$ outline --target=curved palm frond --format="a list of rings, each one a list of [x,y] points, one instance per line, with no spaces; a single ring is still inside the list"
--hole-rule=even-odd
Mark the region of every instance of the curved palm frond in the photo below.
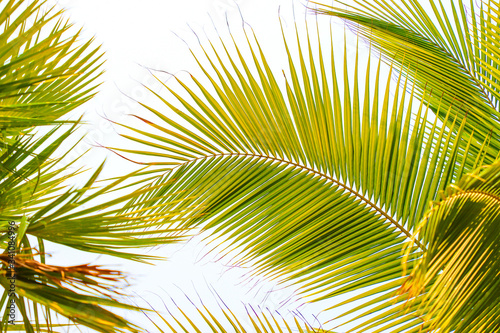
[[[428,249],[417,262],[404,288],[412,294],[426,290],[425,297],[416,304],[425,315],[430,330],[438,329],[444,332],[496,332],[500,327],[500,298],[499,289],[500,259],[498,226],[500,222],[500,162],[498,161],[491,165],[482,167],[475,172],[464,176],[458,183],[447,188],[433,205],[417,229],[420,239],[425,239]]]
[[[380,88],[379,66],[374,81],[368,67],[364,81],[358,78],[360,69],[356,58],[354,88],[350,87],[346,53],[344,57],[344,79],[339,81],[333,56],[325,57],[321,50],[332,46],[319,39],[318,59],[314,55],[310,36],[296,57],[285,39],[289,70],[281,86],[258,43],[247,36],[248,50],[234,43],[231,51],[221,38],[222,52],[212,43],[210,49],[201,46],[208,65],[193,53],[205,75],[203,79],[192,76],[189,83],[176,77],[184,93],[165,87],[173,96],[172,101],[155,93],[165,106],[182,118],[183,124],[173,121],[160,110],[144,105],[156,118],[152,119],[137,116],[147,127],[121,125],[133,133],[122,136],[148,146],[148,151],[114,148],[117,153],[136,154],[156,159],[151,164],[171,166],[172,170],[156,180],[152,186],[162,186],[130,202],[134,205],[157,196],[166,196],[167,200],[157,200],[159,205],[178,199],[182,229],[191,230],[210,230],[210,237],[219,238],[225,247],[221,252],[232,251],[236,264],[251,263],[257,272],[285,283],[295,283],[300,293],[315,301],[341,295],[362,287],[372,287],[370,291],[354,299],[377,295],[383,304],[397,296],[397,290],[403,281],[402,250],[412,230],[436,195],[464,172],[463,161],[468,158],[468,150],[459,147],[465,122],[441,129],[436,117],[429,127],[428,106],[423,101],[414,106],[414,97],[400,73],[394,96],[390,94],[391,73],[384,90]],[[425,246],[417,241],[412,249],[416,258]],[[453,119],[449,107],[438,111],[446,115],[444,120]],[[146,211],[158,214],[165,210],[160,207]],[[223,57],[230,61],[226,67]],[[414,267],[411,259],[407,267]]]
[[[397,66],[415,85],[418,96],[429,101],[432,110],[443,120],[445,116],[435,111],[440,107],[451,108],[452,119],[463,120],[467,114],[468,119],[463,134],[464,138],[472,137],[469,153],[470,157],[466,162],[467,171],[471,171],[481,164],[475,163],[478,159],[483,159],[485,163],[492,163],[497,157],[500,150],[500,111],[498,83],[495,78],[500,59],[499,45],[496,41],[500,35],[499,22],[499,5],[498,1],[480,2],[479,8],[472,0],[467,8],[462,0],[454,1],[429,0],[424,2],[415,0],[399,2],[393,0],[371,1],[357,0],[354,5],[345,4],[339,1],[346,9],[319,4],[317,12],[342,18],[348,22],[349,26],[381,53],[388,62]],[[447,126],[452,123],[448,119]],[[432,95],[426,93],[432,90]]]

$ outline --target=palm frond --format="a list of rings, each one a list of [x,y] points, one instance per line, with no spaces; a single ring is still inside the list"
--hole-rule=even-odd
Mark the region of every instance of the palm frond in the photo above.
[[[24,217],[28,217],[26,235],[31,235],[86,251],[116,255],[136,260],[141,260],[152,257],[121,253],[118,249],[139,247],[166,243],[182,238],[182,236],[159,236],[164,233],[175,234],[177,230],[173,225],[175,221],[166,220],[167,216],[143,216],[139,219],[133,217],[137,210],[122,214],[120,206],[132,198],[141,196],[147,190],[134,190],[149,179],[138,179],[148,175],[149,171],[141,170],[104,182],[97,180],[104,167],[104,163],[90,176],[86,184],[79,188],[67,188],[67,180],[79,172],[67,172],[73,161],[68,165],[61,164],[64,155],[55,159],[51,158],[54,153],[67,138],[73,133],[75,126],[60,134],[57,127],[40,138],[24,137],[9,146],[0,157],[1,164],[0,171],[0,220],[5,227],[9,221],[20,221]],[[103,197],[112,193],[122,193],[105,201]],[[6,248],[6,232],[1,238],[2,248]],[[142,238],[149,235],[156,235],[154,239],[150,237]]]
[[[184,93],[165,87],[173,96],[171,100],[155,93],[167,109],[175,112],[184,122],[175,122],[161,110],[144,105],[153,117],[134,116],[146,127],[121,125],[131,133],[123,136],[150,148],[141,150],[115,148],[115,152],[155,159],[151,164],[173,169],[152,183],[157,189],[131,201],[130,205],[139,204],[141,200],[154,201],[155,196],[164,196],[166,200],[157,199],[157,208],[142,206],[149,213],[159,214],[166,211],[161,205],[177,200],[181,229],[188,231],[209,230],[209,238],[217,244],[223,244],[222,254],[231,253],[235,264],[250,263],[257,273],[284,283],[295,283],[300,293],[315,301],[341,295],[361,287],[372,287],[372,291],[356,299],[379,295],[391,300],[403,280],[402,250],[414,227],[438,192],[464,173],[463,162],[468,156],[468,150],[459,148],[464,121],[456,125],[450,107],[438,110],[455,124],[450,128],[441,127],[437,119],[429,124],[428,103],[415,102],[413,90],[400,74],[393,97],[390,92],[391,72],[387,78],[385,89],[380,88],[380,63],[374,80],[368,67],[364,81],[357,77],[362,70],[356,60],[354,77],[348,75],[347,57],[344,53],[344,80],[338,78],[333,53],[326,58],[321,50],[331,48],[332,41],[319,40],[318,58],[314,54],[310,37],[302,45],[296,31],[300,46],[294,53],[285,37],[286,55],[289,61],[289,72],[280,84],[256,40],[247,35],[248,49],[231,42],[231,47],[221,39],[221,51],[212,42],[209,49],[202,46],[203,59],[193,53],[206,77],[200,78],[190,75],[191,83],[176,77]],[[415,256],[426,247],[422,243],[412,247]],[[230,66],[221,61],[222,56],[230,59]],[[365,96],[360,103],[360,89]]]
[[[30,243],[30,236],[36,236],[40,253],[40,263],[33,258],[29,261],[30,267],[37,263],[39,270],[34,273],[43,273],[55,271],[52,275],[61,273],[62,279],[61,284],[67,284],[72,281],[64,269],[45,265],[45,248],[44,241],[50,241],[88,252],[100,253],[143,262],[157,257],[136,253],[129,250],[179,241],[183,239],[182,234],[175,226],[175,221],[166,219],[165,214],[158,216],[151,214],[137,218],[137,209],[127,213],[123,213],[121,206],[132,198],[141,195],[147,191],[134,190],[146,181],[150,171],[142,170],[110,180],[102,184],[98,180],[104,164],[93,173],[86,184],[80,188],[66,188],[65,182],[68,176],[60,175],[60,171],[65,170],[67,166],[60,166],[60,159],[45,161],[39,161],[46,155],[42,152],[34,156],[41,165],[35,163],[30,172],[23,173],[28,179],[15,174],[5,180],[2,184],[7,183],[11,177],[17,177],[11,186],[12,191],[5,191],[5,198],[16,198],[22,192],[22,199],[5,201],[0,210],[0,229],[2,233],[0,240],[0,246],[6,254],[11,242],[9,227],[14,224],[17,242],[16,251],[27,251],[31,253],[34,248]],[[119,306],[137,310],[118,301],[89,295],[89,290],[82,288],[67,290],[62,286],[54,286],[57,282],[37,276],[17,274],[15,291],[18,296],[16,303],[24,322],[24,327],[39,327],[43,323],[41,317],[36,316],[33,323],[32,313],[22,308],[29,308],[36,310],[38,306],[45,307],[46,311],[53,310],[76,323],[86,325],[103,332],[116,331],[136,331],[133,325],[105,310],[102,306]],[[68,273],[75,273],[75,279],[81,279],[88,286],[92,285],[98,288],[109,289],[109,285],[86,280],[76,267],[71,267]],[[18,157],[12,161],[20,162],[22,166],[19,170],[29,170],[31,160],[25,161]],[[46,319],[47,327],[52,328],[51,321]],[[32,157],[30,151],[24,152],[26,157]],[[8,284],[2,283],[6,293]],[[66,139],[63,135],[55,141]],[[107,273],[98,268],[97,273]],[[5,307],[4,317],[9,308]],[[112,194],[111,199],[103,199]],[[122,194],[129,190],[131,194]],[[5,325],[6,329],[14,326]],[[94,274],[89,270],[90,277]]]
[[[35,328],[40,325],[40,320],[32,323],[27,314],[28,306],[26,299],[35,302],[33,306],[44,306],[66,317],[79,324],[83,324],[100,332],[123,332],[138,331],[137,327],[132,326],[128,321],[103,308],[102,306],[120,307],[130,309],[138,310],[137,308],[118,302],[113,298],[120,295],[113,284],[123,279],[121,272],[102,268],[98,266],[84,265],[64,267],[43,264],[38,261],[30,259],[30,254],[21,254],[12,258],[7,254],[0,254],[0,260],[2,264],[0,283],[5,290],[1,305],[6,308],[10,308],[8,302],[14,301],[17,309],[23,314],[24,322],[21,328],[27,332],[35,332]],[[6,322],[13,319],[4,316],[1,325],[3,330],[11,326]],[[15,285],[15,294],[10,292],[12,283]],[[14,264],[10,264],[13,260]]]
[[[498,161],[491,165],[482,167],[475,172],[463,177],[458,183],[447,188],[432,206],[419,226],[417,231],[428,245],[428,249],[418,261],[404,287],[411,295],[426,290],[425,297],[415,304],[425,315],[425,319],[429,321],[429,330],[439,329],[444,332],[494,332],[500,328],[499,287],[498,277],[500,273],[500,259],[498,226],[500,222],[500,162]]]
[[[2,299],[2,331],[20,328],[28,332],[51,330],[59,326],[50,319],[54,311],[76,323],[88,326],[102,332],[119,331],[138,331],[137,327],[103,307],[110,306],[139,310],[103,294],[103,290],[112,289],[106,282],[116,282],[113,276],[116,272],[91,266],[61,267],[45,264],[45,244],[47,240],[81,250],[141,261],[158,258],[134,253],[137,248],[162,244],[183,239],[175,226],[175,221],[165,220],[166,216],[147,215],[136,219],[137,209],[124,213],[122,207],[125,202],[146,192],[140,190],[133,192],[150,178],[150,170],[141,170],[104,181],[98,180],[104,164],[91,173],[86,184],[79,187],[69,187],[67,180],[83,171],[71,169],[80,156],[74,157],[69,164],[64,164],[63,159],[69,152],[61,149],[71,138],[80,120],[67,120],[63,117],[93,96],[101,62],[100,48],[94,48],[92,40],[80,42],[78,33],[73,34],[71,25],[63,19],[60,12],[44,9],[45,1],[2,1],[0,13],[0,247],[5,252],[0,256],[17,255],[18,275],[16,279],[16,289],[12,296],[8,295],[9,285],[4,273],[1,282],[4,291]],[[10,309],[6,306],[9,300],[14,299],[21,321],[13,325],[6,325]],[[38,243],[39,260],[37,260],[33,240]],[[14,246],[9,243],[13,232],[16,239]],[[41,134],[38,130],[42,125],[47,127]]]
[[[52,157],[61,145],[75,130],[75,125],[62,133],[58,127],[54,128],[44,135],[37,138],[30,136],[20,136],[13,142],[5,146],[0,157],[0,184],[1,188],[0,195],[0,215],[4,216],[21,215],[29,210],[28,202],[34,202],[44,195],[50,193],[49,189],[56,190],[67,177],[59,176],[71,166],[69,164],[64,167],[57,163],[63,159],[61,158],[53,159]]]
[[[85,43],[80,43],[78,34],[70,34],[71,25],[63,21],[60,12],[42,10],[43,1],[32,1],[28,3],[23,1],[7,0],[2,2],[2,11],[0,15],[0,47],[0,127],[2,145],[9,137],[18,135],[34,126],[59,124],[69,122],[58,119],[86,101],[93,95],[96,86],[95,79],[99,76],[100,59],[99,48],[92,48],[92,39]]]
[[[399,3],[394,0],[370,1],[359,0],[352,5],[342,4],[344,8],[322,5],[314,11],[345,19],[353,30],[369,42],[374,49],[380,52],[386,61],[397,66],[415,85],[418,96],[429,101],[432,110],[443,120],[445,115],[436,111],[440,107],[451,108],[452,119],[462,120],[467,116],[468,120],[463,133],[464,138],[474,138],[465,142],[471,141],[469,152],[470,157],[466,162],[466,167],[470,172],[478,165],[474,163],[477,159],[484,159],[485,163],[492,163],[497,157],[500,146],[500,109],[498,89],[494,74],[498,67],[498,45],[496,41],[500,33],[498,26],[498,2],[490,0],[487,4],[481,1],[478,9],[472,0],[468,9],[462,1],[451,1],[447,4],[440,0],[430,0],[425,2],[412,0]],[[488,141],[488,145],[482,150],[484,141]],[[447,125],[452,124],[448,118]]]

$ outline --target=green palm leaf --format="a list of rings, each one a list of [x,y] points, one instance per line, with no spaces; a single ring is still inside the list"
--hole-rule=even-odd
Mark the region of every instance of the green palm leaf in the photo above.
[[[444,332],[495,332],[500,328],[499,309],[498,277],[500,270],[498,243],[500,176],[500,161],[488,166],[482,167],[472,174],[468,174],[455,185],[448,187],[434,204],[419,225],[418,232],[428,245],[428,250],[418,261],[405,287],[410,293],[418,293],[422,290],[426,290],[425,298],[417,303],[419,310],[426,314],[426,318],[429,322],[429,329],[439,329]]]
[[[63,120],[64,116],[93,96],[101,63],[98,48],[91,47],[92,41],[81,42],[78,34],[71,34],[71,26],[61,18],[61,13],[43,9],[44,1],[2,1],[0,44],[0,228],[0,248],[4,251],[0,256],[16,255],[17,278],[16,294],[8,295],[9,284],[5,277],[7,265],[2,261],[2,286],[5,290],[0,303],[2,310],[2,330],[22,329],[28,332],[49,330],[59,326],[51,320],[54,312],[70,319],[72,323],[82,324],[102,332],[119,331],[137,331],[137,327],[108,310],[104,306],[122,307],[138,310],[119,301],[108,295],[103,295],[104,290],[112,290],[116,281],[124,279],[122,275],[110,278],[111,271],[89,266],[61,267],[46,264],[45,240],[85,251],[112,255],[132,260],[143,261],[157,258],[136,253],[135,249],[182,240],[182,235],[165,215],[138,215],[137,207],[125,213],[122,208],[126,202],[149,191],[138,189],[151,179],[149,170],[141,170],[104,181],[99,179],[104,163],[90,174],[86,183],[79,187],[69,187],[67,181],[84,170],[72,168],[80,156],[63,165],[63,160],[73,147],[66,151],[62,151],[63,144],[71,140],[79,120]],[[10,299],[15,301],[18,313],[16,325],[7,325]],[[16,239],[14,247],[9,249],[10,227],[14,229]],[[42,125],[47,127],[41,134],[36,128]],[[38,249],[32,246],[33,240],[37,243]]]
[[[150,147],[147,151],[115,148],[116,153],[134,154],[155,159],[154,165],[171,165],[172,170],[151,183],[153,187],[164,185],[131,202],[134,206],[142,200],[153,201],[155,196],[166,196],[156,202],[161,205],[177,200],[181,228],[189,232],[210,229],[210,238],[223,245],[222,253],[233,252],[235,264],[252,263],[255,272],[284,283],[295,283],[300,293],[315,301],[341,295],[362,287],[372,287],[371,291],[354,299],[377,295],[385,295],[377,301],[387,305],[387,300],[397,296],[397,290],[403,281],[402,250],[411,232],[437,194],[464,172],[463,162],[469,155],[468,149],[459,149],[460,136],[466,122],[455,126],[450,107],[437,110],[454,124],[451,128],[440,128],[437,120],[429,124],[428,105],[423,102],[414,103],[414,92],[407,93],[408,84],[399,76],[394,97],[390,96],[390,74],[385,89],[380,89],[379,73],[373,81],[367,68],[365,80],[358,79],[359,65],[355,63],[354,90],[350,88],[346,54],[344,58],[344,82],[337,77],[333,53],[327,60],[321,50],[331,48],[330,42],[319,41],[318,59],[314,57],[310,38],[298,51],[298,56],[287,47],[289,71],[281,87],[257,42],[248,37],[248,48],[233,43],[232,50],[221,39],[222,53],[212,43],[210,51],[202,46],[207,66],[202,66],[202,59],[193,52],[205,75],[203,79],[192,76],[190,83],[175,77],[184,90],[183,94],[165,86],[173,96],[172,101],[157,94],[167,109],[173,110],[187,125],[175,122],[160,111],[144,105],[155,118],[135,117],[151,128],[121,125],[131,132],[122,136]],[[426,248],[417,238],[414,256]],[[159,207],[147,211],[158,215],[166,209]],[[231,60],[227,65],[220,60],[224,56]],[[370,98],[370,88],[375,90],[374,98]],[[408,267],[413,267],[413,260],[409,260]],[[364,97],[360,103],[360,89]]]
[[[440,0],[430,0],[425,2],[412,0],[401,3],[390,0],[375,1],[354,1],[355,5],[347,5],[339,2],[345,9],[321,4],[317,12],[342,18],[348,22],[349,26],[381,53],[385,60],[395,65],[414,83],[419,97],[428,100],[433,111],[443,120],[445,115],[436,111],[440,107],[451,108],[452,119],[462,120],[467,115],[468,120],[464,130],[464,138],[472,137],[469,153],[471,157],[466,163],[468,171],[473,171],[476,159],[484,159],[485,163],[491,163],[496,159],[500,149],[499,96],[495,73],[498,69],[499,53],[496,41],[500,32],[498,25],[498,1],[480,2],[479,9],[472,0],[467,8],[463,1],[451,1],[447,4]],[[488,141],[487,147],[483,148],[484,141]],[[452,124],[448,118],[447,125]]]
[[[173,302],[175,309],[170,310],[164,302],[168,315],[162,315],[159,311],[154,310],[161,322],[154,320],[148,315],[146,315],[151,322],[155,325],[159,332],[165,332],[163,326],[169,327],[170,332],[196,332],[200,333],[208,330],[214,332],[226,333],[227,332],[234,332],[241,333],[246,332],[250,329],[255,332],[264,333],[275,333],[296,332],[307,333],[311,332],[324,333],[333,333],[335,332],[318,328],[304,320],[300,313],[293,313],[293,320],[287,320],[278,312],[273,313],[268,309],[256,309],[251,306],[245,306],[246,316],[239,317],[235,315],[231,309],[221,300],[218,311],[209,308],[203,304],[198,307],[190,300],[196,310],[196,317],[189,315]]]
[[[81,45],[78,34],[67,36],[71,25],[62,21],[60,12],[40,10],[43,1],[33,1],[23,7],[23,1],[3,0],[0,21],[2,28],[0,36],[0,98],[0,128],[3,143],[11,136],[15,136],[34,126],[55,124],[65,122],[58,119],[86,101],[92,96],[97,84],[93,82],[99,74],[100,56],[98,48],[91,48],[92,40]]]

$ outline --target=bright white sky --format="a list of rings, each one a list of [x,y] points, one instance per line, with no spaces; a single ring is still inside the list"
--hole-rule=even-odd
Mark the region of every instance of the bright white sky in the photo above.
[[[91,125],[87,128],[89,132],[82,151],[94,142],[118,146],[120,142],[114,130],[103,117],[107,117],[115,121],[130,121],[126,114],[132,113],[139,114],[146,112],[120,92],[147,103],[155,103],[153,98],[146,94],[140,83],[155,86],[151,75],[140,65],[175,73],[184,70],[196,71],[196,66],[184,42],[175,36],[174,32],[195,47],[198,43],[187,23],[200,35],[205,28],[209,35],[214,36],[210,15],[220,31],[227,31],[226,14],[232,30],[242,29],[238,5],[246,21],[251,25],[270,60],[279,69],[284,65],[286,58],[282,51],[282,42],[278,18],[278,9],[281,5],[281,16],[286,26],[294,23],[291,0],[129,0],[54,0],[49,2],[66,9],[66,15],[78,26],[83,26],[83,37],[94,37],[106,53],[104,83],[95,99],[83,106],[78,112],[86,112],[85,118]],[[52,262],[58,264],[73,265],[90,262],[118,268],[130,273],[132,286],[125,290],[128,294],[136,293],[148,301],[159,311],[165,310],[159,298],[163,298],[172,310],[171,296],[190,313],[194,313],[194,309],[185,298],[184,292],[198,305],[197,291],[207,305],[215,305],[215,299],[208,286],[214,289],[236,313],[244,314],[241,302],[274,310],[278,310],[284,315],[300,306],[302,302],[288,302],[285,306],[280,307],[292,294],[292,290],[280,290],[271,282],[246,281],[242,278],[249,270],[242,268],[229,269],[209,256],[198,262],[205,252],[197,238],[187,244],[168,246],[149,252],[155,255],[168,257],[168,261],[160,262],[155,266],[141,265],[106,257],[99,257],[72,252],[57,246],[47,248],[53,255]],[[111,156],[107,167],[108,175],[114,175],[136,167]],[[84,162],[90,166],[99,164],[107,154],[104,149],[94,149]],[[127,318],[153,332],[157,332],[144,315],[126,313]],[[299,310],[312,322],[312,314],[317,314],[325,305],[302,305]],[[295,0],[295,17],[302,21],[304,16],[304,4]],[[355,43],[351,41],[348,45],[348,52],[353,52]],[[336,24],[339,35],[343,34],[342,24]],[[139,299],[135,299],[139,304],[146,305]],[[329,18],[320,18],[327,23]]]

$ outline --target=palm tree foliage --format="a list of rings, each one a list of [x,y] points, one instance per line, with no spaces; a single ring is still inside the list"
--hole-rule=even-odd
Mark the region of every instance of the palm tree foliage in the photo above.
[[[88,100],[95,94],[102,63],[100,48],[92,46],[92,40],[81,42],[79,35],[61,16],[60,12],[46,9],[43,1],[5,1],[0,2],[0,225],[2,232],[0,239],[2,250],[0,283],[4,289],[0,302],[2,313],[0,327],[2,331],[13,330],[31,332],[51,331],[59,326],[54,320],[54,313],[67,317],[74,323],[82,324],[101,332],[120,331],[138,331],[137,327],[104,307],[119,307],[138,310],[138,308],[121,302],[119,288],[123,286],[123,273],[95,266],[85,265],[65,267],[50,265],[46,262],[45,242],[49,241],[80,250],[142,261],[154,259],[150,256],[140,255],[129,249],[168,243],[180,237],[159,236],[163,232],[174,233],[169,222],[165,223],[165,216],[132,217],[136,210],[124,212],[121,206],[142,192],[132,190],[148,179],[149,171],[141,170],[105,181],[98,180],[104,164],[89,174],[87,182],[81,187],[69,187],[68,179],[84,171],[74,167],[79,158],[72,149],[79,141],[74,134],[80,120],[65,119],[69,112]],[[12,324],[8,306],[12,300],[16,306],[16,321]],[[15,272],[15,294],[10,292],[11,278]],[[68,164],[63,163],[66,156],[72,161]],[[153,226],[165,228],[152,230]]]
[[[360,1],[354,0],[351,5],[338,2],[339,7],[320,5],[317,12],[342,18],[361,36],[370,42],[373,47],[382,54],[385,59],[398,66],[416,85],[420,97],[425,90],[434,92],[428,100],[434,111],[441,103],[452,107],[452,114],[461,120],[468,114],[466,136],[472,135],[477,139],[472,142],[470,153],[474,155],[485,140],[489,141],[489,148],[485,150],[485,163],[491,163],[497,158],[500,147],[498,135],[499,131],[499,101],[497,75],[499,59],[497,37],[499,33],[499,7],[497,1],[480,1],[477,7],[474,2],[433,0],[421,1],[414,0],[399,2],[393,0],[381,1]]]
[[[498,281],[499,263],[498,241],[499,199],[499,177],[500,163],[497,161],[492,165],[465,176],[455,185],[450,186],[433,205],[421,222],[418,229],[421,238],[428,240],[428,249],[419,260],[411,274],[410,285],[410,292],[419,294],[419,290],[427,287],[428,291],[420,305],[429,316],[435,316],[430,328],[448,327],[450,322],[456,325],[456,331],[494,332],[498,329],[499,323]]]
[[[296,287],[299,294],[311,302],[329,299],[365,287],[365,291],[325,310],[362,300],[361,304],[331,320],[354,314],[352,332],[495,331],[500,327],[498,283],[497,208],[496,159],[500,150],[498,131],[498,44],[498,5],[494,0],[468,10],[462,3],[430,1],[432,19],[419,1],[358,1],[347,10],[323,5],[316,12],[342,17],[382,58],[364,63],[333,54],[333,28],[330,38],[318,37],[308,27],[305,39],[297,27],[291,38],[283,31],[288,68],[279,75],[273,70],[253,33],[244,31],[247,43],[236,43],[234,39],[211,41],[191,51],[204,75],[174,76],[182,90],[165,85],[169,98],[151,90],[163,104],[163,109],[142,104],[152,116],[134,116],[150,129],[124,125],[125,137],[148,147],[142,150],[115,148],[115,152],[156,160],[147,164],[171,167],[150,185],[153,190],[129,202],[145,209],[143,214],[166,214],[175,200],[180,226],[187,234],[206,231],[222,254],[232,253],[232,264],[251,263],[254,273]],[[379,74],[383,62],[391,66],[388,78]],[[167,324],[173,331],[181,329],[175,316]],[[175,113],[181,121],[173,121],[164,110]],[[158,206],[147,210],[150,201]],[[369,68],[377,67],[375,76]]]
[[[16,223],[16,294],[13,298],[23,320],[7,326],[8,310],[3,313],[1,330],[50,331],[58,327],[51,318],[54,312],[101,332],[141,330],[108,308],[141,309],[118,301],[121,272],[90,265],[63,267],[46,264],[44,240],[81,250],[141,261],[153,259],[127,249],[177,242],[194,233],[205,232],[223,255],[231,254],[233,264],[252,264],[254,273],[293,287],[309,302],[329,301],[327,324],[307,323],[295,312],[293,322],[283,321],[279,314],[248,307],[249,318],[238,318],[222,303],[220,309],[198,308],[196,319],[179,307],[154,325],[174,331],[245,331],[241,323],[249,319],[255,332],[328,331],[331,320],[352,323],[354,332],[419,332],[423,331],[492,332],[499,330],[498,256],[499,144],[498,28],[500,5],[494,1],[469,4],[428,0],[430,10],[417,1],[354,1],[355,6],[320,6],[314,11],[343,18],[380,58],[363,60],[333,53],[334,39],[339,33],[333,26],[329,35],[315,33],[309,24],[305,37],[297,26],[291,35],[282,28],[287,69],[274,70],[253,32],[244,29],[243,44],[232,38],[200,44],[200,49],[191,51],[203,74],[176,78],[180,91],[164,84],[168,97],[153,91],[163,108],[144,105],[150,115],[136,115],[134,127],[123,123],[124,137],[143,145],[144,149],[112,147],[118,154],[152,167],[99,182],[104,163],[91,173],[83,187],[67,187],[69,178],[84,171],[63,164],[63,144],[72,138],[80,120],[63,120],[68,113],[94,95],[102,54],[88,42],[81,43],[56,11],[40,11],[43,2],[1,1],[0,88],[0,222],[3,229],[0,284],[5,288],[0,304],[5,310],[9,297],[9,225]],[[333,315],[333,309],[356,302],[346,313]],[[175,112],[178,122],[165,112]]]

